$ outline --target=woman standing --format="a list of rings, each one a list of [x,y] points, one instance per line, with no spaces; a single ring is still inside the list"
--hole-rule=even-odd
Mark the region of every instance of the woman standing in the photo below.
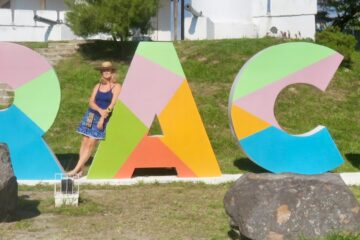
[[[83,135],[83,137],[79,153],[79,159],[77,164],[74,169],[67,173],[68,176],[73,176],[77,174],[81,175],[85,164],[91,156],[93,150],[96,145],[98,140],[103,140],[105,137],[106,126],[121,89],[121,85],[116,82],[114,70],[111,62],[106,61],[102,63],[100,68],[101,76],[100,83],[96,84],[92,92],[89,102],[89,108],[82,120],[77,130],[77,132]]]

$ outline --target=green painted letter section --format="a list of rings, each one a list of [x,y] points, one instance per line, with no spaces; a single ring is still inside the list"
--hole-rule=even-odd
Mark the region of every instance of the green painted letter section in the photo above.
[[[106,131],[106,139],[100,144],[88,173],[88,179],[109,179],[114,177],[122,165],[147,132],[148,130],[144,124],[119,100],[116,105],[112,116]]]

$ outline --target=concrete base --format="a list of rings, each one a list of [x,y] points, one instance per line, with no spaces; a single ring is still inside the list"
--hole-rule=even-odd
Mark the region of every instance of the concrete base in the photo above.
[[[90,180],[86,178],[86,176],[75,181],[81,185],[126,185],[143,184],[164,183],[185,182],[196,183],[215,184],[219,184],[236,181],[243,174],[224,174],[218,177],[188,178],[180,178],[176,176],[156,176],[142,177],[138,177],[127,179],[92,179]],[[353,173],[341,173],[339,174],[343,180],[347,185],[360,185],[360,172],[355,172]],[[18,184],[21,185],[34,186],[39,184],[50,185],[54,185],[56,180],[18,180]]]

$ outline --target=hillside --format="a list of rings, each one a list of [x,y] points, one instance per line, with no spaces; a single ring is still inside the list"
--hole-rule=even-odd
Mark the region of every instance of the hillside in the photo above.
[[[235,77],[239,70],[248,59],[259,51],[269,46],[283,42],[282,40],[265,38],[266,39],[246,39],[211,41],[190,41],[176,42],[175,46],[190,86],[221,168],[224,173],[237,173],[246,171],[259,172],[265,171],[247,159],[238,146],[230,131],[227,109],[230,90]],[[309,86],[301,85],[290,86],[283,91],[278,98],[275,111],[279,124],[289,132],[295,134],[305,133],[318,125],[323,125],[328,128],[346,161],[336,172],[344,172],[359,171],[360,167],[360,60],[360,53],[356,52],[353,57],[354,61],[351,69],[340,67],[326,92],[322,93]],[[109,42],[96,42],[82,45],[77,53],[68,59],[60,62],[55,68],[59,77],[62,91],[62,98],[60,110],[53,126],[47,133],[45,138],[66,169],[71,168],[76,161],[81,138],[75,131],[80,120],[87,107],[87,102],[92,88],[99,78],[98,72],[93,68],[104,60],[112,60],[118,68],[118,80],[122,83],[137,45],[129,42],[116,44]]]

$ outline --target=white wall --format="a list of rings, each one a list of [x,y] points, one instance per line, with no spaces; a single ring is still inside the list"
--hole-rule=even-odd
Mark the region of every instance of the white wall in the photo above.
[[[209,39],[209,36],[214,39],[250,37],[249,38],[266,36],[270,31],[271,27],[275,26],[279,31],[290,32],[290,37],[295,38],[310,38],[314,39],[315,33],[315,15],[317,11],[317,0],[225,0],[221,1],[215,0],[192,0],[191,3],[195,10],[204,14],[200,17],[194,17],[188,13],[185,22],[185,39]]]
[[[214,39],[214,26],[212,22],[208,18],[202,17],[198,17],[200,18],[185,18],[184,24],[185,24],[184,33],[186,41],[187,40],[191,40],[210,39]]]
[[[258,37],[258,34],[256,26],[252,23],[238,22],[215,22],[214,24],[213,22],[214,30],[214,39],[218,39],[237,38],[243,38],[245,37],[250,38],[254,38]]]
[[[22,26],[35,26],[35,22],[33,18],[34,16],[34,12],[31,10],[16,10],[12,13],[14,13],[14,20],[13,24],[15,25]]]
[[[253,0],[251,1],[252,3],[251,7],[252,11],[252,17],[257,16],[266,16],[268,13],[268,0]]]
[[[212,22],[209,18],[205,17],[199,17],[197,18],[186,18],[184,23],[185,25],[185,39],[188,40],[214,39],[240,38],[246,37],[251,38],[258,37],[257,27],[253,23],[239,22]]]
[[[0,21],[1,25],[11,25],[12,23],[12,14],[11,10],[7,9],[0,9]]]
[[[244,0],[225,0],[221,1],[211,0],[192,0],[192,7],[197,11],[202,13],[202,17],[194,17],[190,14],[187,14],[185,20],[185,39],[189,39],[193,40],[198,39],[219,39],[230,38],[253,37],[257,37],[256,26],[251,22],[252,12],[252,1]]]
[[[314,39],[315,35],[315,15],[317,12],[317,0],[271,0],[270,3],[269,13],[263,14],[264,12],[259,11],[258,14],[254,14],[252,21],[258,28],[258,33],[259,37],[263,37],[267,35],[281,37],[282,33],[286,32],[286,36],[292,38],[309,38]],[[279,33],[275,34],[271,33],[269,29],[275,26]],[[256,3],[259,7],[260,0]]]
[[[214,22],[220,21],[221,22],[249,21],[252,15],[251,10],[252,0],[224,0],[220,1],[218,0],[192,0],[192,5],[198,12],[202,11],[204,17],[208,17]]]
[[[295,38],[309,38],[314,39],[315,33],[315,15],[299,15],[301,16],[286,17],[288,16],[280,17],[265,17],[257,18],[253,20],[258,27],[259,37],[263,37],[267,35],[270,36],[280,37],[282,36],[281,32],[286,32],[286,37]],[[278,31],[277,35],[270,32],[271,27],[276,27]]]

